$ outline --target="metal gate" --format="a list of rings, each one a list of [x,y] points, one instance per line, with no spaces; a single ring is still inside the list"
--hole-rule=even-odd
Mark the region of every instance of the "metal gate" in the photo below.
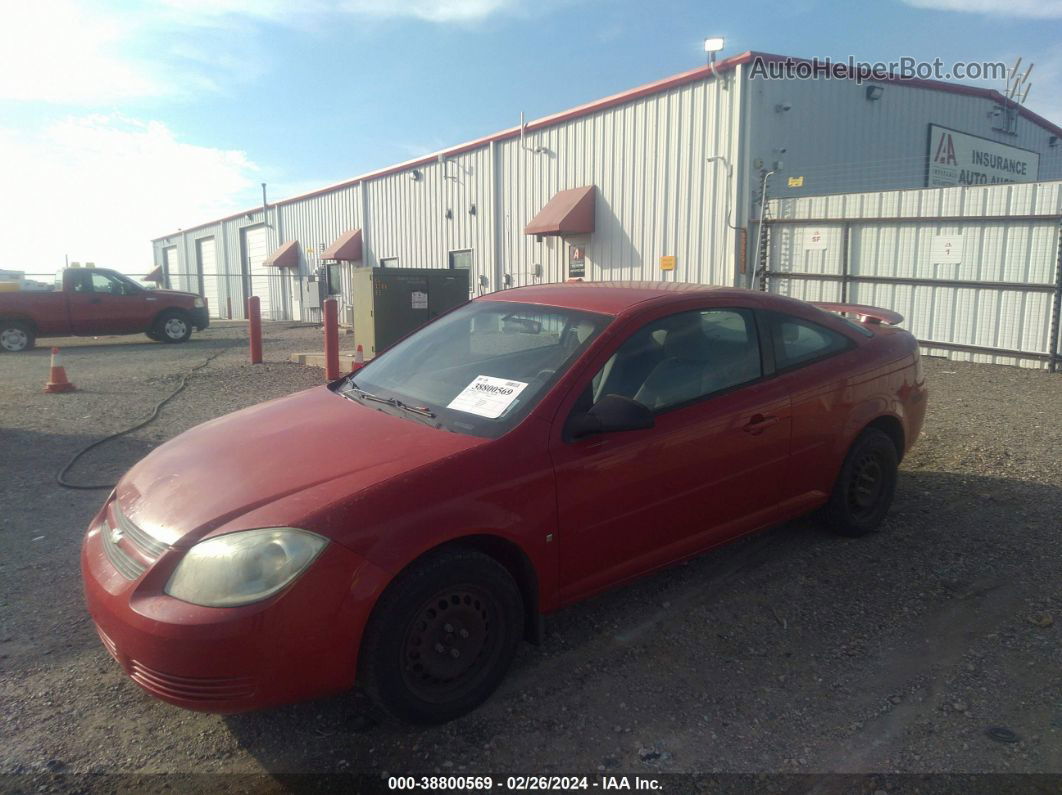
[[[963,360],[1059,369],[1060,342],[1059,314],[1062,296],[1062,182],[1052,182],[797,198],[769,202],[767,264],[759,284],[770,291],[806,300],[840,301],[886,307],[905,315],[904,326],[918,338],[927,353]]]

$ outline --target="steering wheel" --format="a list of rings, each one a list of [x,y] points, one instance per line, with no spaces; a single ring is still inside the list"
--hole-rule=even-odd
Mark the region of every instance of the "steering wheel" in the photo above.
[[[556,373],[556,369],[541,369],[535,376],[535,380],[539,380],[543,381],[547,380],[551,377]]]

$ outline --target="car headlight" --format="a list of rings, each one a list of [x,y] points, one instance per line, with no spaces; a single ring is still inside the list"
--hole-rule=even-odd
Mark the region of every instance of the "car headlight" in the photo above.
[[[231,607],[263,600],[283,589],[305,570],[327,544],[327,539],[313,533],[295,528],[281,527],[236,532],[218,536],[198,543],[189,550],[172,575],[164,590],[171,596],[194,604],[211,607]]]
[[[205,300],[201,297],[196,297],[194,300],[194,308],[205,308],[206,305]]]

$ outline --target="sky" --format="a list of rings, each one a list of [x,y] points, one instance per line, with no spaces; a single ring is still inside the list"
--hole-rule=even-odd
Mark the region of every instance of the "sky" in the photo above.
[[[68,259],[140,274],[151,270],[151,239],[259,204],[264,181],[271,202],[514,126],[523,111],[530,120],[701,65],[704,36],[725,36],[723,57],[751,49],[804,57],[891,61],[900,58],[1035,62],[1028,107],[1062,124],[1062,0],[755,0],[711,4],[698,0],[73,0],[37,0],[5,4],[0,32],[0,227],[6,231],[0,267],[50,275]]]

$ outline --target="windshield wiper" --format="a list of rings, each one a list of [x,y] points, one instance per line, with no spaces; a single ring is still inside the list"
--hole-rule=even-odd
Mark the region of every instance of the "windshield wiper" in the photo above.
[[[435,418],[436,414],[426,407],[412,406],[405,403],[396,398],[390,398],[379,396],[362,389],[351,381],[348,385],[352,391],[356,392],[359,397],[365,400],[382,403],[408,412],[431,418]]]

